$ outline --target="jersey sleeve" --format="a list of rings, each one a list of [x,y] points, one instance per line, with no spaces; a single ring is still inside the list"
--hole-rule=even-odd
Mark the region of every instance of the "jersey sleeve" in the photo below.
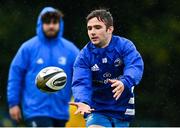
[[[26,48],[22,45],[15,56],[10,66],[8,81],[7,91],[7,95],[8,103],[9,107],[12,107],[16,105],[20,104],[20,99],[23,85],[24,81],[25,73],[27,69],[27,64],[28,54]]]
[[[79,53],[79,49],[74,45],[72,47],[71,45],[72,50],[71,54],[72,53],[71,55],[72,57],[72,61],[74,65],[75,60]],[[72,66],[73,68],[73,65]]]
[[[73,71],[74,69],[73,76],[72,90],[75,101],[76,102],[82,102],[86,103],[90,105],[91,103],[92,85],[91,87],[92,77],[90,67],[88,61],[87,52],[86,55],[84,51],[81,51],[77,58],[76,59],[75,63],[74,64]]]
[[[122,50],[123,61],[125,66],[123,71],[123,75],[120,78],[120,79],[126,87],[127,85],[129,89],[133,86],[136,85],[138,85],[142,77],[144,68],[144,64],[142,58],[140,54],[137,50],[133,43],[129,41],[127,41],[124,46]]]

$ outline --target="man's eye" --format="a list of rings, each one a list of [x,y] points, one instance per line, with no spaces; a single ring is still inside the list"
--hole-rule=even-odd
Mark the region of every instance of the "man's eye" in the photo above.
[[[90,30],[93,28],[91,27],[86,28],[89,30]]]
[[[96,29],[101,29],[101,26],[95,26]]]

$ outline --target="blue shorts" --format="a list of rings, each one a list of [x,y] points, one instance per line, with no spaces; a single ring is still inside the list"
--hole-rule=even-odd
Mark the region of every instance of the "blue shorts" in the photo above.
[[[88,127],[92,125],[98,125],[106,127],[129,127],[129,122],[123,121],[110,117],[107,116],[102,114],[96,113],[92,113],[90,114],[85,118],[86,122],[86,127]]]

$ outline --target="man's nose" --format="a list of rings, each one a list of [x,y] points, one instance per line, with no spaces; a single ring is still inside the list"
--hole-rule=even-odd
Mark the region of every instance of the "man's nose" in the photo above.
[[[96,35],[96,33],[94,29],[93,28],[90,32],[90,33],[92,36]]]
[[[54,27],[54,24],[51,22],[49,25],[49,27]]]

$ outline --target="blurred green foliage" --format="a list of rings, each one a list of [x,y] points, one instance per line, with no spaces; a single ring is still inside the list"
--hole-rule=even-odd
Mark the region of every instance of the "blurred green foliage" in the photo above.
[[[133,126],[180,126],[180,104],[178,98],[180,95],[180,86],[179,88],[180,81],[179,76],[180,72],[179,68],[180,64],[179,58],[180,54],[180,13],[179,9],[180,5],[180,1],[176,0],[133,0],[129,1],[125,0],[111,0],[113,1],[103,0],[96,1],[88,0],[80,0],[76,1],[68,0],[64,1],[56,0],[46,1],[48,0],[28,1],[27,0],[21,1],[17,1],[13,0],[9,1],[3,1],[0,2],[0,58],[0,98],[0,106],[5,106],[7,109],[6,98],[6,91],[8,71],[11,62],[15,54],[22,43],[31,37],[35,35],[36,20],[41,9],[46,6],[53,6],[63,11],[65,15],[64,19],[65,21],[65,29],[64,36],[75,43],[81,49],[88,41],[88,37],[86,31],[86,25],[85,16],[92,10],[101,7],[109,8],[114,18],[114,23],[115,29],[114,33],[128,38],[134,42],[143,57],[145,64],[145,69],[143,79],[140,84],[136,89],[136,118],[132,125]],[[1,120],[4,117],[0,117]]]

